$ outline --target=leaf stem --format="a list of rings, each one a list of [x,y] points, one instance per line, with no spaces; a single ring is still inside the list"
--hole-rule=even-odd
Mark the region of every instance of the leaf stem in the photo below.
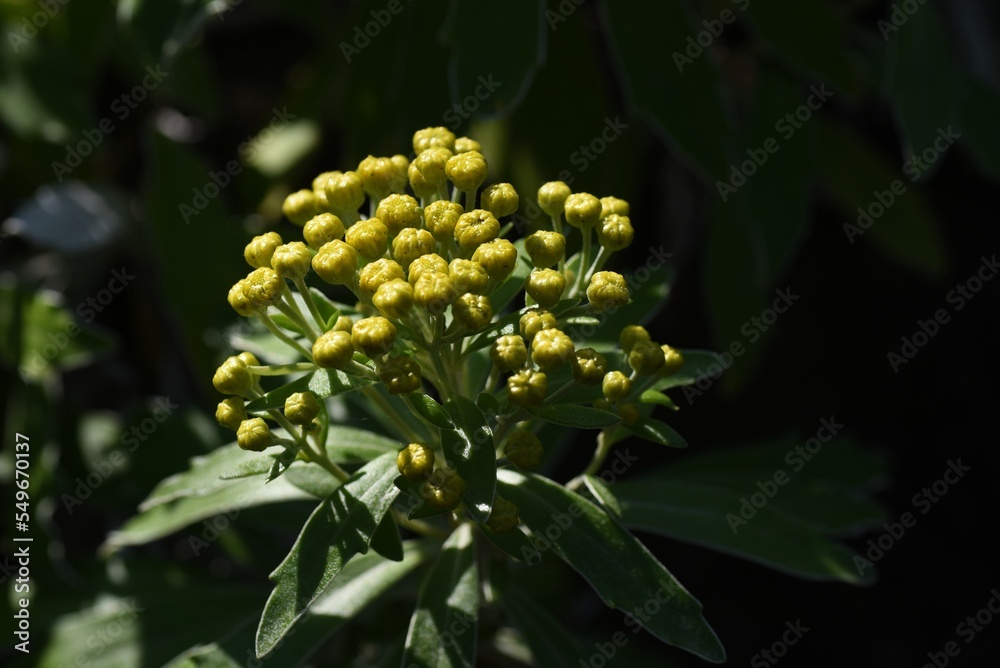
[[[307,359],[312,359],[312,355],[303,346],[286,334],[276,325],[268,314],[264,312],[260,312],[256,314],[268,330],[278,338],[301,354]]]
[[[320,331],[326,331],[326,323],[319,311],[310,291],[303,278],[293,278],[293,281],[304,300]]]

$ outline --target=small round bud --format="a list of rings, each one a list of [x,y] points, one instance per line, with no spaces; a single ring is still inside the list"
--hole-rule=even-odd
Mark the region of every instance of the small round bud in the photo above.
[[[310,391],[292,393],[285,401],[284,408],[284,413],[287,419],[294,424],[301,425],[310,425],[320,412],[320,405],[315,395]]]
[[[558,216],[563,213],[566,201],[571,193],[570,187],[565,183],[561,181],[554,181],[543,184],[538,191],[538,203],[540,208],[547,214],[551,216]]]
[[[588,229],[592,227],[598,222],[601,212],[601,204],[599,199],[590,193],[575,193],[566,198],[565,205],[565,220],[571,226],[583,229]]]
[[[622,420],[623,424],[628,425],[633,425],[640,419],[640,414],[636,403],[621,403],[617,408],[617,413]]]
[[[418,482],[422,480],[432,472],[435,458],[433,450],[424,444],[411,443],[399,452],[396,462],[399,473],[411,481]]]
[[[335,331],[339,331],[351,333],[353,326],[353,320],[349,316],[343,315],[339,315],[332,329]]]
[[[481,207],[492,212],[497,218],[510,215],[517,211],[519,204],[519,197],[512,184],[506,183],[498,183],[490,186],[483,190],[481,197]]]
[[[251,303],[246,293],[247,282],[246,279],[240,279],[229,291],[227,299],[230,305],[240,316],[249,317],[257,313],[259,309],[255,305]]]
[[[602,383],[602,391],[605,397],[610,401],[614,402],[619,401],[628,396],[631,390],[631,381],[625,374],[619,371],[611,371],[606,374]]]
[[[437,249],[437,243],[429,231],[423,229],[407,228],[402,229],[392,242],[392,256],[407,271],[410,264],[422,256],[434,253]]]
[[[421,276],[426,273],[449,273],[449,267],[447,262],[440,256],[435,253],[429,253],[418,258],[409,265],[408,272],[408,281],[414,286]]]
[[[449,510],[455,508],[461,500],[465,487],[464,481],[454,469],[446,467],[437,469],[422,486],[421,495],[426,504],[435,510]]]
[[[405,279],[405,272],[402,266],[394,260],[381,258],[366,265],[361,269],[359,277],[359,288],[370,296],[375,294],[379,287],[389,281],[396,279]]]
[[[319,213],[314,192],[310,190],[303,189],[296,192],[289,194],[285,199],[282,206],[282,211],[286,218],[295,225],[302,226],[310,219]]]
[[[262,310],[276,303],[280,300],[285,288],[285,282],[278,273],[272,269],[263,267],[253,270],[246,278],[244,293],[248,300],[255,308]]]
[[[454,133],[447,128],[440,126],[436,127],[429,127],[416,131],[413,136],[413,148],[415,153],[420,154],[430,149],[440,147],[452,151],[454,150],[456,138]]]
[[[533,264],[536,268],[548,268],[554,266],[564,257],[566,241],[563,235],[554,231],[540,230],[528,236],[525,240],[525,249],[530,257]]]
[[[402,320],[412,308],[414,303],[414,288],[405,280],[397,278],[381,284],[376,291],[373,300],[373,304],[385,317],[395,320]]]
[[[391,156],[390,161],[394,169],[390,183],[390,188],[395,193],[402,193],[406,186],[408,181],[408,174],[409,160],[405,155],[399,154]]]
[[[488,296],[466,293],[457,299],[452,306],[452,312],[455,319],[469,330],[474,332],[483,329],[491,322],[493,315],[493,309]]]
[[[497,238],[500,230],[500,223],[490,212],[483,209],[476,209],[460,215],[454,230],[454,236],[460,248],[467,251],[472,250],[485,243]]]
[[[630,212],[629,203],[621,198],[610,196],[600,198],[601,208],[601,217],[602,219],[614,214],[622,216],[629,216]]]
[[[600,221],[597,230],[597,234],[600,245],[612,251],[618,251],[628,247],[633,241],[634,234],[629,217],[616,214],[611,214]]]
[[[388,360],[379,366],[378,373],[380,380],[384,383],[389,394],[393,395],[404,394],[421,390],[421,367],[416,361],[408,357],[396,357]]]
[[[621,330],[619,341],[620,348],[627,355],[638,342],[647,342],[651,340],[648,331],[643,327],[639,325],[628,325]]]
[[[532,361],[543,371],[550,372],[557,369],[573,356],[574,346],[572,339],[560,330],[553,328],[539,331],[531,343]]]
[[[504,534],[516,529],[520,522],[517,506],[513,503],[497,495],[494,499],[492,510],[485,524],[491,530],[497,534]]]
[[[436,194],[446,186],[447,181],[446,166],[447,162],[453,155],[452,151],[445,147],[436,147],[427,149],[420,153],[410,165],[408,171],[409,181],[415,193],[420,197],[430,197]]]
[[[682,354],[677,350],[668,345],[664,345],[660,347],[664,354],[664,365],[660,372],[665,376],[668,376],[678,372],[684,366],[684,359]]]
[[[607,371],[607,359],[593,348],[584,348],[576,351],[570,361],[572,368],[573,378],[578,382],[584,385],[596,385],[601,384]]]
[[[348,213],[357,211],[364,201],[365,193],[363,185],[357,173],[353,171],[349,171],[342,173],[336,172],[328,177],[324,185],[324,190],[329,205],[333,210]]]
[[[505,239],[496,239],[481,245],[473,252],[472,260],[481,264],[486,270],[492,283],[496,285],[512,273],[516,265],[518,257],[517,250],[511,242]]]
[[[651,375],[661,370],[665,363],[665,356],[660,346],[655,343],[648,341],[639,341],[632,348],[627,357],[628,364],[638,375]]]
[[[487,289],[489,281],[488,273],[482,265],[475,261],[456,258],[448,265],[448,273],[457,291],[463,293],[483,294]]]
[[[479,151],[468,151],[454,156],[446,162],[446,174],[459,190],[463,192],[475,192],[486,179],[488,169],[487,161]]]
[[[351,334],[337,330],[331,330],[324,333],[317,338],[312,347],[312,356],[315,363],[322,368],[330,368],[341,369],[347,366],[352,359],[354,350]]]
[[[377,157],[370,155],[359,163],[357,170],[357,175],[366,194],[375,200],[379,200],[390,194],[393,190],[393,184],[396,177],[397,167],[389,157]]]
[[[495,340],[490,351],[491,361],[502,371],[513,371],[522,368],[527,360],[527,350],[523,337],[516,335],[502,335]]]
[[[272,231],[255,237],[246,246],[244,252],[244,256],[248,264],[254,268],[260,268],[262,267],[271,268],[271,260],[274,252],[282,243],[282,239],[278,233]]]
[[[533,432],[523,429],[518,429],[511,433],[504,446],[503,453],[513,465],[519,469],[531,469],[537,467],[541,460],[544,450],[541,441]]]
[[[388,231],[385,225],[377,218],[372,218],[360,221],[351,226],[345,233],[345,241],[354,248],[364,258],[368,261],[373,261],[383,256],[388,248]]]
[[[459,296],[447,273],[423,273],[414,286],[416,302],[432,314],[437,315],[443,313],[448,305],[452,304]]]
[[[589,302],[600,311],[625,305],[629,300],[629,291],[625,278],[616,272],[602,271],[594,274],[586,291]]]
[[[273,441],[273,437],[267,424],[262,418],[257,417],[248,419],[242,421],[237,430],[237,442],[239,447],[244,450],[258,452],[265,450]]]
[[[323,245],[312,259],[311,264],[313,269],[322,280],[333,285],[351,284],[357,271],[358,261],[358,253],[352,246],[341,240],[333,240]]]
[[[549,329],[557,327],[557,320],[555,316],[548,312],[537,308],[533,308],[526,311],[519,320],[519,329],[522,337],[527,341],[528,345],[532,345],[533,340],[537,333],[545,329]]]
[[[308,245],[314,249],[318,249],[330,241],[343,239],[345,232],[345,228],[340,218],[330,213],[323,213],[309,220],[304,226],[303,235]]]
[[[239,353],[236,357],[247,366],[256,366],[260,365],[258,358],[252,353],[248,351],[244,351]]]
[[[308,273],[313,256],[306,244],[296,241],[276,247],[272,259],[272,265],[274,269],[280,276],[290,279],[302,278]]]
[[[329,203],[325,190],[325,183],[330,177],[340,173],[328,171],[320,174],[315,177],[312,182],[312,189],[314,196],[317,213],[329,212],[332,208]]]
[[[544,308],[550,308],[559,302],[566,288],[566,280],[563,274],[553,269],[536,269],[529,274],[525,285],[525,289],[528,295]]]
[[[351,340],[355,348],[370,358],[375,358],[389,352],[393,347],[396,337],[396,328],[388,319],[379,316],[364,318],[355,323],[352,330]]]
[[[472,151],[476,151],[478,152],[482,150],[481,144],[477,141],[468,137],[457,137],[455,141],[454,152],[455,154],[464,153]]]
[[[417,228],[421,226],[421,212],[418,202],[412,196],[404,194],[392,194],[387,196],[379,202],[376,212],[376,216],[386,227],[390,236],[396,237],[404,228]]]
[[[423,211],[425,227],[434,237],[438,242],[445,243],[453,238],[458,221],[463,212],[463,208],[460,204],[446,200],[438,200],[425,207]]]
[[[547,377],[545,373],[531,369],[522,369],[508,378],[508,389],[509,399],[512,404],[525,408],[541,406],[544,401],[547,391]]]
[[[246,420],[247,416],[243,399],[237,396],[233,396],[225,399],[218,404],[215,416],[218,423],[225,428],[235,431],[239,428],[243,420]]]

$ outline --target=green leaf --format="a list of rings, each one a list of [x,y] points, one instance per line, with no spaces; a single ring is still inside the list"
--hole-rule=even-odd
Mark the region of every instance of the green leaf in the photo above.
[[[680,409],[673,400],[668,396],[659,391],[647,389],[639,396],[640,402],[664,406],[676,411]]]
[[[472,668],[475,664],[475,657],[478,626],[479,585],[471,523],[463,523],[446,539],[441,553],[422,584],[416,609],[410,622],[403,659],[400,665],[405,666],[415,665],[439,668]]]
[[[335,425],[330,425],[328,430],[326,450],[331,459],[338,462],[357,461],[370,461],[386,453],[396,454],[402,446],[399,442],[390,438],[365,430]]]
[[[533,565],[541,562],[541,556],[538,550],[527,535],[519,527],[507,532],[499,534],[493,531],[486,524],[478,524],[483,534],[494,546],[513,559]]]
[[[621,518],[622,513],[620,505],[617,499],[607,484],[599,478],[593,475],[585,475],[583,479],[586,487],[600,505],[610,514],[619,519]]]
[[[502,603],[511,620],[521,632],[531,651],[533,665],[549,668],[578,668],[580,658],[593,648],[585,648],[584,644],[568,632],[564,624],[545,609],[541,603],[530,598],[513,587],[508,587],[502,599]]]
[[[662,422],[651,418],[648,418],[631,425],[625,425],[628,430],[643,439],[657,444],[675,448],[686,448],[688,444],[675,430],[668,425]]]
[[[476,399],[476,406],[487,415],[498,415],[501,410],[501,406],[499,402],[493,394],[489,392],[481,392]]]
[[[622,419],[615,414],[601,409],[567,403],[565,404],[554,404],[543,406],[537,410],[538,417],[558,425],[586,429],[600,429],[620,423]]]
[[[313,374],[307,388],[319,398],[324,398],[336,395],[370,385],[375,381],[371,379],[350,375],[342,371],[333,369],[320,369]]]
[[[483,523],[490,517],[496,485],[496,458],[492,432],[483,413],[472,401],[461,395],[457,395],[446,400],[445,407],[457,429],[441,429],[442,446],[449,464],[455,469],[465,482],[463,498],[472,517]]]
[[[249,413],[259,413],[274,409],[283,410],[285,402],[292,394],[308,390],[312,381],[313,374],[309,373],[301,377],[248,402],[245,409]]]
[[[714,662],[724,662],[725,652],[716,635],[701,615],[701,605],[645,547],[600,508],[581,496],[546,478],[502,469],[499,484],[502,495],[516,504],[523,520],[536,535],[536,541],[543,537],[557,555],[583,576],[607,605],[629,612],[641,607],[658,594],[662,607],[658,615],[645,617],[644,627],[659,639]]]
[[[661,392],[674,387],[694,384],[705,378],[716,378],[725,368],[722,364],[722,358],[719,354],[705,350],[685,349],[680,351],[684,359],[682,367],[676,372],[658,381],[652,386],[653,390]]]
[[[363,467],[317,507],[305,524],[290,553],[271,575],[275,588],[266,603],[257,633],[256,650],[260,657],[271,651],[326,589],[344,566],[356,555],[366,553],[374,533],[398,493],[392,483],[397,474],[394,453],[386,453]]]
[[[387,514],[383,519],[377,528],[372,538],[370,545],[373,550],[384,558],[394,561],[401,561],[403,558],[403,546],[398,526],[393,518],[391,514]]]
[[[420,416],[432,424],[443,429],[453,429],[454,425],[444,407],[428,395],[422,392],[412,392],[408,397],[412,406]]]

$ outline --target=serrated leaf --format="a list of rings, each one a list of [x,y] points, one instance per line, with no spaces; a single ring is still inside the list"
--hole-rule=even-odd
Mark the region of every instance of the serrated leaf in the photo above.
[[[492,432],[482,411],[470,400],[458,394],[446,400],[445,407],[457,429],[441,429],[442,446],[449,464],[455,469],[465,482],[464,501],[470,513],[477,521],[484,522],[490,517],[496,485],[496,458]]]
[[[515,503],[523,520],[538,537],[542,537],[556,554],[584,577],[608,606],[628,612],[642,607],[652,598],[662,603],[659,613],[642,621],[644,628],[663,641],[691,652],[709,661],[720,662],[725,661],[725,652],[716,635],[701,614],[702,606],[642,544],[597,506],[583,497],[546,478],[508,470],[501,470],[499,486],[503,495]]]
[[[475,664],[475,656],[478,627],[479,587],[471,523],[463,523],[446,539],[441,553],[422,584],[416,609],[411,619],[401,666],[413,665],[438,668],[472,668]]]
[[[586,429],[600,429],[618,424],[622,419],[615,414],[601,409],[573,404],[572,403],[546,405],[537,410],[538,417],[558,425]]]
[[[258,656],[266,654],[274,648],[330,584],[354,555],[366,553],[373,535],[398,493],[392,482],[398,474],[393,453],[387,453],[366,465],[318,506],[304,526],[290,553],[271,575],[275,587],[266,604],[258,628],[256,647]]]
[[[668,425],[658,420],[650,418],[646,418],[634,424],[625,426],[629,431],[643,439],[657,444],[675,448],[685,448],[689,445],[675,430]]]
[[[428,395],[422,392],[414,392],[409,395],[409,399],[413,407],[419,415],[432,424],[440,428],[447,429],[455,428],[444,407]]]

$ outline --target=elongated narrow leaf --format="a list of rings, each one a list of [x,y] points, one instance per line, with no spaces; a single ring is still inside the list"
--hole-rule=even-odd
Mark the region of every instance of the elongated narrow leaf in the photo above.
[[[403,559],[403,546],[398,526],[390,514],[387,514],[377,528],[370,542],[370,547],[378,554],[387,559],[394,561],[399,561]]]
[[[372,384],[374,380],[349,375],[342,371],[331,369],[321,369],[313,374],[307,388],[319,398],[323,398],[339,394]]]
[[[449,463],[454,467],[465,482],[464,500],[470,513],[477,521],[486,522],[491,511],[496,485],[496,458],[492,433],[483,413],[471,400],[459,395],[447,400],[445,407],[457,428],[441,430],[442,445]]]
[[[684,364],[677,372],[658,381],[654,384],[652,389],[661,392],[669,388],[693,384],[705,378],[713,379],[720,375],[725,368],[722,363],[723,359],[721,355],[710,351],[693,349],[680,351],[684,359]]]
[[[602,507],[610,514],[620,519],[622,515],[622,511],[619,503],[610,488],[604,481],[597,477],[592,475],[587,475],[583,477],[584,483],[588,490]]]
[[[532,665],[550,668],[578,668],[580,657],[585,655],[587,649],[581,641],[570,634],[562,623],[547,611],[538,603],[513,587],[508,587],[502,601],[504,608],[513,622],[522,633],[532,653]]]
[[[282,409],[287,398],[291,395],[297,392],[302,392],[309,389],[313,374],[310,373],[271,391],[249,402],[246,407],[247,413],[255,413],[262,412],[273,409]]]
[[[401,666],[413,665],[430,668],[472,668],[475,664],[475,655],[478,625],[479,588],[471,523],[464,523],[457,528],[444,544],[442,552],[423,582],[416,609],[411,619]]]
[[[501,493],[517,505],[522,518],[535,534],[540,544],[543,538],[555,553],[583,576],[607,605],[627,611],[642,607],[653,598],[663,605],[658,615],[646,617],[643,627],[663,641],[691,652],[709,661],[720,662],[725,661],[725,651],[714,632],[701,615],[702,606],[640,542],[600,508],[583,497],[544,477],[507,470],[501,470],[499,486]]]
[[[397,474],[394,453],[387,453],[366,465],[319,505],[307,521],[290,553],[270,577],[276,586],[267,602],[258,629],[256,649],[259,656],[270,652],[323,592],[353,556],[367,552],[372,537],[398,492],[392,483]]]
[[[680,448],[688,447],[686,441],[672,428],[668,425],[655,419],[648,418],[632,425],[626,425],[627,429],[639,437],[652,442],[669,447]]]
[[[537,548],[527,535],[519,527],[505,533],[498,534],[484,524],[480,524],[479,527],[486,538],[500,550],[513,559],[535,565],[541,561],[541,555]]]
[[[421,392],[414,392],[409,395],[409,399],[411,404],[418,414],[430,423],[442,429],[453,429],[455,426],[449,417],[443,406],[431,397]]]
[[[328,455],[335,461],[339,462],[350,461],[370,461],[388,452],[395,453],[402,447],[401,443],[390,438],[364,430],[336,425],[331,425],[328,430],[326,450]]]
[[[613,413],[600,409],[574,404],[564,403],[566,404],[555,404],[544,406],[537,411],[538,416],[545,420],[562,426],[586,429],[599,429],[615,425],[621,422],[621,418]]]
[[[645,390],[640,396],[639,400],[643,403],[648,403],[665,406],[673,410],[679,410],[679,408],[671,398],[661,392],[654,390]]]

